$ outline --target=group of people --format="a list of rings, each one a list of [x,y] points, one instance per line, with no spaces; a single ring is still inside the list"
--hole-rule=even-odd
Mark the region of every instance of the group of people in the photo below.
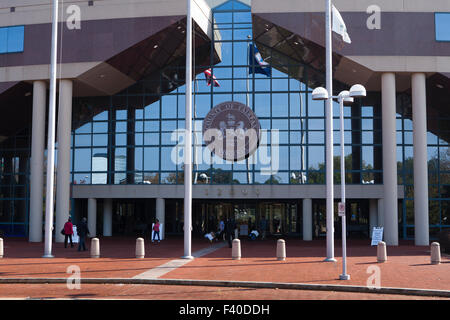
[[[79,242],[78,251],[87,251],[85,241],[87,235],[90,234],[87,224],[87,220],[84,216],[81,221],[77,226],[77,234],[79,238]],[[72,248],[74,247],[72,237],[74,233],[73,228],[73,226],[71,218],[69,217],[67,222],[64,225],[62,232],[64,234],[65,238],[64,243],[64,247],[67,248],[68,243],[70,240],[70,245]]]
[[[225,222],[221,216],[219,223],[219,228],[217,232],[214,231],[215,228],[212,227],[211,221],[211,217],[208,226],[209,224],[209,232],[205,234],[204,238],[207,238],[210,242],[222,240],[227,241],[230,248],[232,248],[232,240],[234,239],[237,226],[234,218],[227,218]],[[259,226],[259,230],[252,230],[249,235],[250,240],[255,240],[260,234],[262,241],[266,236],[267,222],[264,216],[262,216]]]

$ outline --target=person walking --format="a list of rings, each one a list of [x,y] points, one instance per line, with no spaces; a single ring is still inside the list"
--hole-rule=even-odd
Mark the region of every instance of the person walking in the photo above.
[[[79,238],[79,242],[78,251],[82,251],[80,250],[86,251],[86,243],[85,245],[86,236],[91,233],[88,231],[87,220],[85,217],[83,217],[81,222],[77,225],[77,231]]]
[[[69,217],[67,222],[64,225],[64,232],[65,238],[64,243],[64,247],[67,248],[68,240],[70,240],[70,243],[72,249],[74,245],[73,244],[72,238],[73,232],[73,225],[71,221],[71,218]]]
[[[155,237],[157,234],[158,238],[158,244],[160,241],[160,224],[158,219],[156,219],[156,222],[153,227],[153,232],[154,230],[152,242],[156,241],[155,240]]]

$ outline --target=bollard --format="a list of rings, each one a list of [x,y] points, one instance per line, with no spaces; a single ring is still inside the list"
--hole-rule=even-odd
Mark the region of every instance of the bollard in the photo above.
[[[234,239],[232,243],[232,259],[235,260],[240,260],[241,258],[241,251],[240,240],[238,239]]]
[[[431,264],[440,264],[441,260],[440,245],[438,242],[433,242],[431,245]]]
[[[4,253],[3,244],[3,240],[4,239],[0,238],[0,258],[3,258]]]
[[[382,241],[381,240],[378,244],[377,249],[377,262],[379,263],[383,263],[388,260],[387,259],[386,243]]]
[[[136,258],[141,259],[145,257],[145,253],[144,240],[143,238],[137,238],[136,243]]]
[[[277,242],[277,248],[276,252],[277,260],[282,261],[283,261],[287,258],[286,257],[285,240],[281,239],[280,238]]]
[[[91,258],[99,258],[100,256],[100,250],[99,239],[97,238],[92,238],[91,241]]]

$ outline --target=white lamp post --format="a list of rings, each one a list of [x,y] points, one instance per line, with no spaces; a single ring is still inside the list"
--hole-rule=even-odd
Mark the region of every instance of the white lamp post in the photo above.
[[[346,261],[346,227],[345,204],[345,173],[344,130],[344,117],[343,106],[352,104],[354,102],[354,98],[365,97],[366,95],[366,90],[364,86],[357,84],[351,87],[350,91],[343,90],[345,91],[340,92],[338,96],[332,96],[331,98],[338,100],[340,107],[340,149],[341,157],[340,161],[341,171],[341,202],[339,205],[339,211],[344,213],[341,215],[342,227],[342,244],[343,266],[343,271],[339,278],[341,280],[349,280],[351,276],[347,274]],[[328,100],[329,97],[326,89],[320,87],[313,90],[312,97],[313,100]]]

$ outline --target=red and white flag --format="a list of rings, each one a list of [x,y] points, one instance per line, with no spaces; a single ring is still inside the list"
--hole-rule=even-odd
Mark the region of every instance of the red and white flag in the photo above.
[[[213,75],[212,74],[211,68],[209,69],[204,71],[205,76],[207,84],[209,87],[211,84],[211,78],[214,82],[214,87],[219,87],[220,85],[218,81],[217,81],[215,76]]]

